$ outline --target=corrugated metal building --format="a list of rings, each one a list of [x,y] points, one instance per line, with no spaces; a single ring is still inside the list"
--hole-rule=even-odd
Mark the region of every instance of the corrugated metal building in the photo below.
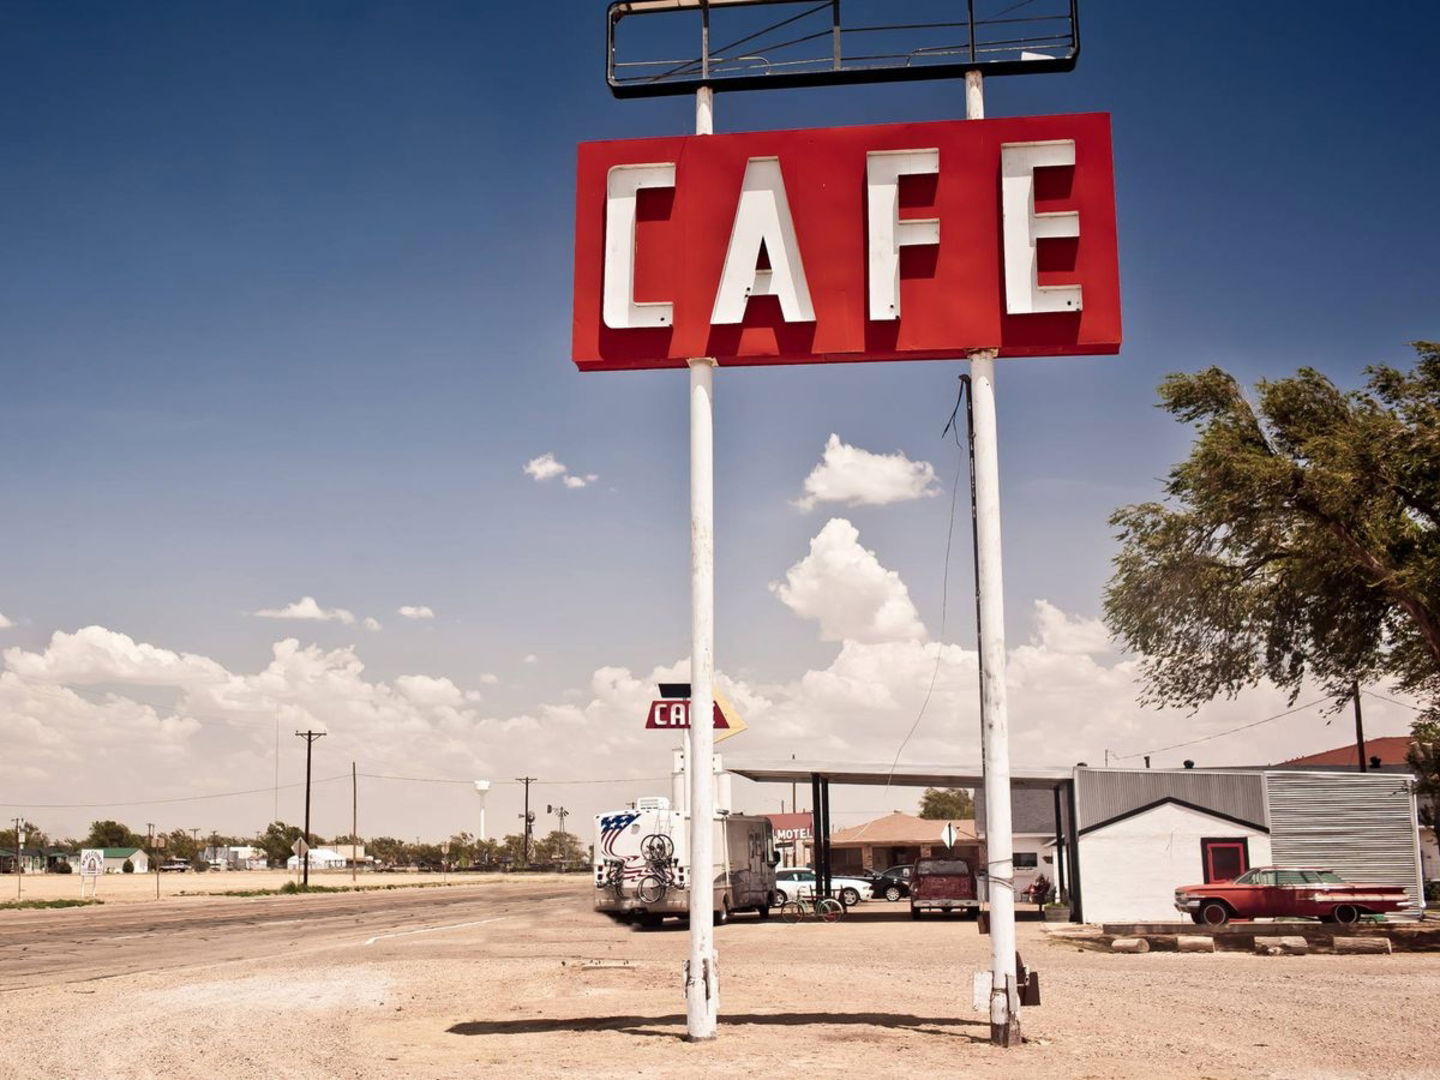
[[[1409,777],[1397,773],[1276,770],[1144,770],[1076,768],[1073,783],[1076,833],[1066,846],[1079,875],[1070,874],[1076,916],[1088,922],[1173,921],[1179,917],[1173,906],[1174,887],[1228,877],[1253,865],[1327,866],[1349,880],[1405,887],[1418,909],[1422,894],[1420,856],[1413,788]]]

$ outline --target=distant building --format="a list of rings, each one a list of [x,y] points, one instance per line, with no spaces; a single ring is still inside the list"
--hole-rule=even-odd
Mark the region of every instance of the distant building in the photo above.
[[[836,872],[859,869],[882,870],[947,851],[941,837],[946,824],[954,824],[957,835],[956,847],[974,851],[979,846],[974,821],[969,819],[947,821],[921,818],[898,811],[877,819],[832,833],[830,839],[832,853],[832,869]]]
[[[131,847],[103,848],[104,868],[105,873],[122,873],[125,862],[129,861],[135,873],[149,873],[150,865],[149,857],[142,849]]]
[[[346,869],[348,865],[345,856],[330,848],[319,847],[310,849],[309,856],[309,866],[311,870],[325,870]],[[300,869],[302,859],[298,856],[292,855],[287,861],[287,869],[292,871]]]

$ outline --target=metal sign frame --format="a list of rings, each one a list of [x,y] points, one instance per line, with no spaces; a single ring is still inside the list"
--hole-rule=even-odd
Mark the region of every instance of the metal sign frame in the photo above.
[[[868,25],[845,25],[843,0],[614,0],[606,10],[606,80],[615,98],[688,95],[706,86],[718,91],[773,89],[958,78],[973,70],[992,76],[1073,71],[1080,54],[1078,0],[1070,0],[1063,14],[1030,15],[1017,12],[1014,4],[991,17],[975,16],[975,0],[965,0],[965,19],[947,23]],[[695,57],[646,60],[622,60],[617,53],[616,31],[625,19],[638,16],[699,15],[699,51]],[[949,28],[963,34],[965,40],[944,46],[921,47],[902,53],[847,51],[846,45],[876,32]],[[716,9],[765,8],[804,9],[779,19],[770,27],[716,47],[711,42],[711,14]],[[771,53],[816,41],[828,42],[828,48],[809,57],[773,59],[758,53],[731,54],[734,47],[752,44],[771,30],[782,30],[810,16],[830,12],[830,28],[769,45]],[[1035,50],[1060,50],[1059,56]]]

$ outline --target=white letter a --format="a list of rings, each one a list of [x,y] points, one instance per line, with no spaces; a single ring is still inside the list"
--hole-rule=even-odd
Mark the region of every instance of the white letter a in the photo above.
[[[742,323],[750,296],[776,295],[786,322],[812,322],[815,316],[793,224],[778,158],[757,156],[747,163],[719,288],[716,295],[711,321],[713,325]],[[757,269],[762,243],[769,257],[771,269]]]

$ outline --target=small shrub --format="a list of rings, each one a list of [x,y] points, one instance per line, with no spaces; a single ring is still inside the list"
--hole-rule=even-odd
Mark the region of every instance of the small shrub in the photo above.
[[[69,861],[58,861],[52,868],[50,872],[60,874],[68,874],[72,873],[72,867]]]
[[[1425,898],[1428,904],[1434,905],[1440,903],[1440,879],[1426,881],[1425,888]]]
[[[133,874],[135,870],[133,863],[130,859],[126,859],[122,866],[122,872],[125,874]]]

